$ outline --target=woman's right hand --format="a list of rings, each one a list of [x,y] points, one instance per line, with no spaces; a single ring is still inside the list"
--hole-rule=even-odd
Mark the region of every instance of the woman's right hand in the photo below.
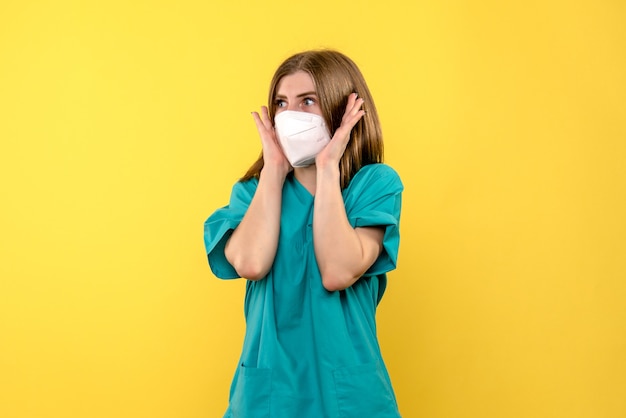
[[[292,168],[281,149],[267,107],[262,107],[260,113],[252,112],[260,137],[263,149],[263,168],[251,201],[241,222],[235,229],[225,245],[225,255],[228,261],[235,269],[239,276],[252,280],[259,280],[264,278],[270,270],[273,264],[277,250],[282,209],[282,193],[285,180],[287,175]]]
[[[293,168],[285,156],[278,141],[272,121],[270,118],[268,108],[262,105],[260,114],[257,112],[251,112],[261,139],[263,152],[264,168],[276,169],[285,176],[294,169]]]

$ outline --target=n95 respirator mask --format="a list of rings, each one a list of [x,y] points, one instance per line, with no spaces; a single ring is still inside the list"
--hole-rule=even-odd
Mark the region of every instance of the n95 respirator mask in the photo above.
[[[274,119],[275,125],[275,131],[280,144],[287,159],[293,167],[305,167],[313,164],[317,155],[330,141],[330,133],[323,118],[318,115],[306,112],[285,110],[277,114]]]

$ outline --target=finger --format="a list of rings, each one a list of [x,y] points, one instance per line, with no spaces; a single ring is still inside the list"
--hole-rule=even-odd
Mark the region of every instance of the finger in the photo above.
[[[264,129],[264,125],[262,119],[261,121],[261,117],[258,112],[254,111],[255,112],[251,112],[251,114],[253,118],[257,128],[257,130],[261,131],[261,129]]]
[[[346,105],[346,109],[344,114],[344,118],[356,115],[361,109],[365,99],[358,98],[356,93],[350,94],[350,96]]]
[[[364,101],[364,99],[360,98],[356,92],[352,93],[348,96],[348,100],[346,104],[346,112],[352,111],[356,108],[360,108]]]
[[[349,110],[347,110],[342,119],[342,125],[346,125],[351,127],[355,125],[363,116],[366,113],[365,110],[361,109],[362,102],[358,102]]]
[[[269,111],[267,106],[262,106],[261,111],[262,113],[264,126],[268,129],[272,129],[273,127],[273,122],[270,117],[269,115]]]
[[[252,112],[253,116],[256,115],[255,118],[258,118],[258,121],[265,130],[273,131],[273,123],[269,115],[269,111],[267,107],[266,106],[262,106],[260,112]]]
[[[357,93],[352,93],[348,96],[348,100],[347,100],[345,109],[344,114],[344,118],[346,114],[350,113],[353,108],[355,103],[358,96]]]
[[[350,114],[354,115],[355,114],[359,112],[361,110],[364,103],[364,99],[360,98],[356,99],[351,109],[350,110]]]
[[[271,139],[273,131],[271,125],[269,129],[268,129],[266,120],[264,122],[263,110],[260,115],[258,112],[251,112],[252,115],[255,122],[256,127],[260,137],[261,141],[265,147],[269,137]]]
[[[344,139],[347,142],[349,139],[351,131],[358,122],[363,116],[366,112],[360,109],[356,114],[352,115],[346,115],[342,121],[341,125],[337,130],[335,134],[336,137]]]

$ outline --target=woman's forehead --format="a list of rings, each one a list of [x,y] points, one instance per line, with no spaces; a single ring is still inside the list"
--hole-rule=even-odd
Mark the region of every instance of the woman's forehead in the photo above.
[[[301,71],[297,71],[297,72],[284,76],[277,84],[276,94],[281,95],[287,95],[296,93],[300,93],[304,91],[311,92],[316,92],[315,84],[311,76],[307,72]]]

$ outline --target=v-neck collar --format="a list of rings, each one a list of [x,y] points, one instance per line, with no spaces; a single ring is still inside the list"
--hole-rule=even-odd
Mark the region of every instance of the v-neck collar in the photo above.
[[[288,180],[293,184],[293,188],[297,195],[299,199],[305,202],[309,202],[314,200],[315,196],[309,192],[309,190],[298,180],[293,172],[289,174]]]

